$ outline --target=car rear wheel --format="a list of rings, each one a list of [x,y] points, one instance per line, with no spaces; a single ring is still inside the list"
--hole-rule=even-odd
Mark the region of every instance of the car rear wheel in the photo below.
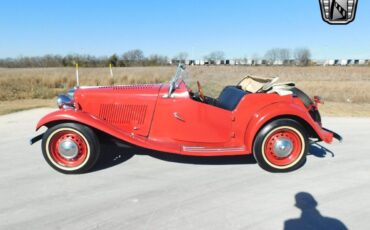
[[[264,126],[258,133],[254,141],[253,152],[255,158],[259,165],[264,169],[271,172],[286,172],[295,170],[302,166],[305,162],[308,149],[308,137],[305,129],[301,124],[294,120],[290,119],[279,119],[271,122]]]
[[[44,158],[51,167],[60,172],[68,174],[74,174],[83,173],[91,169],[98,159],[100,148],[98,140],[92,129],[84,125],[73,123],[64,123],[52,127],[47,130],[43,137],[42,144],[42,150]]]

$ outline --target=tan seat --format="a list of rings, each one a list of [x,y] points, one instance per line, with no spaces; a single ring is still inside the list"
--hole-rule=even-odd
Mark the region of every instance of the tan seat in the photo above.
[[[268,93],[277,93],[280,95],[287,95],[292,94],[291,89],[295,87],[295,85],[293,82],[277,83],[275,82],[277,82],[279,78],[278,77],[272,78],[265,78],[253,76],[247,76],[237,84],[240,86],[242,90],[253,93],[261,92]]]
[[[238,83],[238,87],[239,86],[245,91],[252,92],[250,93],[255,93],[261,90],[265,85],[273,80],[273,78],[265,78],[253,76],[247,76]]]

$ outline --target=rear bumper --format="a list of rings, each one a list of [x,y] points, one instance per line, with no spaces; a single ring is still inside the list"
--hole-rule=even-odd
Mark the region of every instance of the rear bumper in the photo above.
[[[322,128],[324,131],[332,134],[333,138],[337,139],[339,142],[342,142],[343,140],[342,136],[341,136],[335,132],[325,128]]]
[[[322,127],[317,123],[316,131],[320,140],[325,142],[326,143],[331,144],[333,141],[333,139],[337,139],[340,142],[342,142],[343,138],[338,134],[337,133],[326,128]]]

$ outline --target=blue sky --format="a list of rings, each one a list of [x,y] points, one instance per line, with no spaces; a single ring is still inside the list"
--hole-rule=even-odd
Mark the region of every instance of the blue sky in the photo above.
[[[59,54],[63,55],[75,53],[102,56],[115,53],[120,54],[130,49],[141,48],[146,55],[157,53],[171,57],[182,51],[188,52],[191,58],[200,58],[214,50],[223,50],[228,58],[262,56],[269,48],[287,48],[306,47],[311,49],[314,59],[339,58],[370,58],[370,0],[360,0],[355,22],[345,26],[332,26],[322,22],[318,0],[212,0],[166,1],[162,0],[146,1],[129,1],[121,0],[101,1],[85,0],[43,1],[39,0],[27,1],[11,0],[13,1],[1,1],[0,10],[0,58],[52,54]]]

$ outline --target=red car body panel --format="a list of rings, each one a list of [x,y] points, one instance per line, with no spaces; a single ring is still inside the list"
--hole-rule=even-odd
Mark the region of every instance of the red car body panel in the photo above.
[[[95,116],[120,129],[125,130],[130,132],[135,130],[135,134],[143,136],[148,136],[153,114],[156,104],[158,94],[162,84],[148,84],[146,85],[118,86],[110,87],[93,87],[76,91],[74,97],[81,110],[87,113]]]
[[[283,96],[276,94],[259,93],[255,94],[246,94],[232,112],[221,108],[194,100],[190,97],[189,92],[184,82],[180,82],[178,87],[170,97],[166,96],[169,89],[169,84],[81,88],[76,90],[74,95],[75,109],[62,109],[47,115],[38,122],[37,129],[43,126],[47,126],[51,123],[69,121],[81,123],[111,135],[123,141],[146,148],[179,154],[200,156],[240,155],[252,153],[253,143],[256,134],[270,120],[284,116],[296,117],[302,120],[316,132],[318,138],[329,143],[333,140],[333,134],[321,128],[320,124],[314,121],[301,101],[291,95]]]
[[[164,86],[158,98],[157,107],[154,115],[153,122],[150,134],[151,138],[165,142],[169,141],[173,141],[186,144],[187,143],[198,143],[214,145],[221,145],[229,141],[231,137],[228,131],[231,131],[231,112],[226,110],[190,99],[190,96],[183,82],[181,83],[178,89],[173,93],[171,98],[162,97],[168,93],[168,87]]]

